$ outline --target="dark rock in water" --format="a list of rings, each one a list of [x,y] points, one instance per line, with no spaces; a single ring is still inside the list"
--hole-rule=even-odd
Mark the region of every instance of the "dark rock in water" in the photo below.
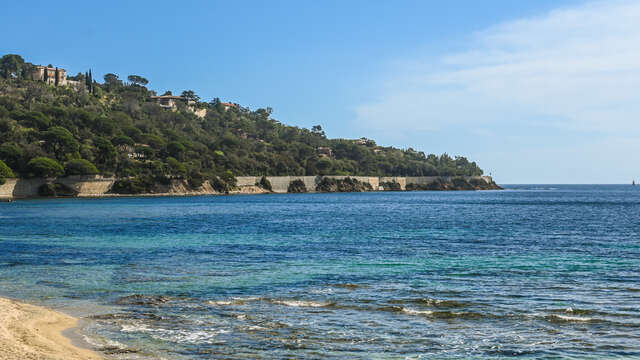
[[[133,295],[127,296],[121,298],[116,301],[116,304],[121,305],[160,305],[169,302],[169,298],[165,296],[150,296],[144,295],[137,294]]]
[[[139,353],[139,351],[137,350],[125,348],[121,348],[116,346],[107,346],[99,349],[99,352],[100,351],[108,355],[129,354],[135,353]]]

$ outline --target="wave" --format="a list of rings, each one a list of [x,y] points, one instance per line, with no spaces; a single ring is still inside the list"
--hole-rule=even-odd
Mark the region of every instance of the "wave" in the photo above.
[[[397,306],[385,306],[374,309],[380,311],[397,312],[406,314],[431,318],[436,319],[479,319],[489,317],[493,317],[492,315],[475,312],[467,312],[443,311],[421,310],[416,309],[407,307]]]
[[[424,310],[426,311],[419,310],[416,310],[408,308],[404,308],[404,306],[401,310],[402,312],[413,315],[432,315],[433,311]]]
[[[234,297],[229,299],[219,300],[213,300],[207,301],[208,304],[213,305],[220,306],[243,305],[247,303],[252,302],[264,300],[265,299],[261,297],[257,297],[252,296],[248,297]]]
[[[554,314],[555,315],[550,315],[546,317],[546,319],[552,322],[589,322],[594,321],[594,318],[588,317],[581,317],[564,315],[560,315]]]
[[[391,300],[390,303],[395,304],[406,304],[404,303],[418,304],[431,307],[440,308],[458,308],[467,307],[472,305],[471,303],[461,302],[454,300],[450,300],[430,298],[426,298],[410,299],[399,299]]]
[[[126,324],[120,324],[121,332],[128,333],[145,333],[157,340],[168,341],[178,343],[201,344],[210,344],[218,342],[217,337],[222,334],[230,333],[232,331],[225,329],[216,329],[198,330],[192,331],[180,329],[169,329],[158,327],[151,327],[147,324],[136,322]]]
[[[294,307],[327,307],[332,305],[335,303],[329,302],[306,301],[304,300],[271,300],[270,302],[274,304],[289,306]]]
[[[327,302],[306,300],[288,299],[277,299],[258,297],[248,297],[244,298],[234,298],[222,300],[215,300],[209,301],[206,303],[217,306],[222,306],[243,305],[250,302],[262,301],[277,305],[281,305],[293,307],[328,307],[336,304],[333,302]]]

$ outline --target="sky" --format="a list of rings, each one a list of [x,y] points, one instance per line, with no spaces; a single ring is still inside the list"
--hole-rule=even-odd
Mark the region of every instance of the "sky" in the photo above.
[[[112,72],[124,79],[133,73],[150,79],[149,88],[162,92],[192,89],[206,101],[216,97],[255,109],[273,107],[273,117],[286,124],[309,128],[320,124],[331,138],[372,138],[380,145],[415,149],[429,153],[459,155],[475,161],[499,183],[630,183],[632,179],[640,180],[640,45],[640,0],[587,1],[583,0],[553,0],[517,1],[510,0],[392,1],[310,1],[103,1],[51,1],[8,2],[0,13],[0,54],[18,53],[31,63],[63,67],[73,74],[91,69],[95,79]]]

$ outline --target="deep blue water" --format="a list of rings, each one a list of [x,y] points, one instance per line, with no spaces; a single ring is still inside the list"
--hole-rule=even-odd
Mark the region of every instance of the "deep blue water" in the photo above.
[[[519,185],[504,191],[466,192],[408,192],[159,198],[23,201],[0,204],[0,295],[47,305],[84,317],[87,340],[115,358],[360,358],[364,359],[445,358],[609,358],[640,357],[640,188],[627,185],[569,186]]]

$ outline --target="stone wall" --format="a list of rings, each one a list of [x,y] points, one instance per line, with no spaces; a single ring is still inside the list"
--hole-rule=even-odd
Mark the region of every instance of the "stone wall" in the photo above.
[[[15,199],[38,197],[38,188],[44,184],[53,182],[62,184],[74,190],[78,193],[77,197],[91,197],[104,196],[111,188],[116,179],[112,178],[105,178],[101,176],[71,176],[67,177],[55,178],[48,179],[44,178],[22,179],[7,179],[5,184],[0,186],[0,198],[17,198]]]
[[[0,185],[0,200],[6,200],[38,197],[38,188],[46,183],[60,183],[74,190],[78,197],[88,197],[121,196],[116,194],[108,194],[116,179],[97,176],[75,176],[47,179],[42,178],[28,179],[7,179],[4,185]],[[385,182],[396,182],[400,184],[402,190],[405,190],[408,184],[426,185],[440,178],[445,181],[449,181],[452,177],[439,177],[435,176],[423,177],[376,177],[352,176],[350,177],[362,182],[369,183],[374,191],[381,190],[380,183]],[[267,179],[271,182],[273,193],[287,193],[289,185],[293,180],[301,180],[305,185],[308,192],[315,192],[318,184],[321,180],[322,176],[268,176]],[[160,193],[147,195],[198,195],[217,194],[207,181],[201,189],[191,191],[184,180],[174,180]],[[237,177],[237,185],[239,189],[232,193],[261,193],[260,189],[254,185],[260,181],[261,177],[249,176],[245,177]],[[490,184],[493,180],[488,176],[477,176],[475,177],[464,177],[468,180],[481,178]],[[349,176],[327,176],[328,178],[339,179],[347,178]]]
[[[369,183],[375,191],[381,190],[379,185],[384,182],[396,182],[400,184],[402,190],[405,190],[407,184],[411,184],[426,185],[440,178],[445,181],[449,181],[454,177],[425,176],[427,177],[377,177],[355,176],[324,176],[328,178],[342,179],[349,177],[365,183]],[[289,185],[293,181],[297,179],[302,180],[309,192],[315,192],[316,187],[323,177],[320,176],[266,176],[271,184],[273,192],[280,193],[286,193]],[[248,186],[253,186],[260,181],[261,177],[237,177],[239,187]],[[493,180],[488,176],[464,177],[468,180],[474,178],[481,178],[490,184]]]

